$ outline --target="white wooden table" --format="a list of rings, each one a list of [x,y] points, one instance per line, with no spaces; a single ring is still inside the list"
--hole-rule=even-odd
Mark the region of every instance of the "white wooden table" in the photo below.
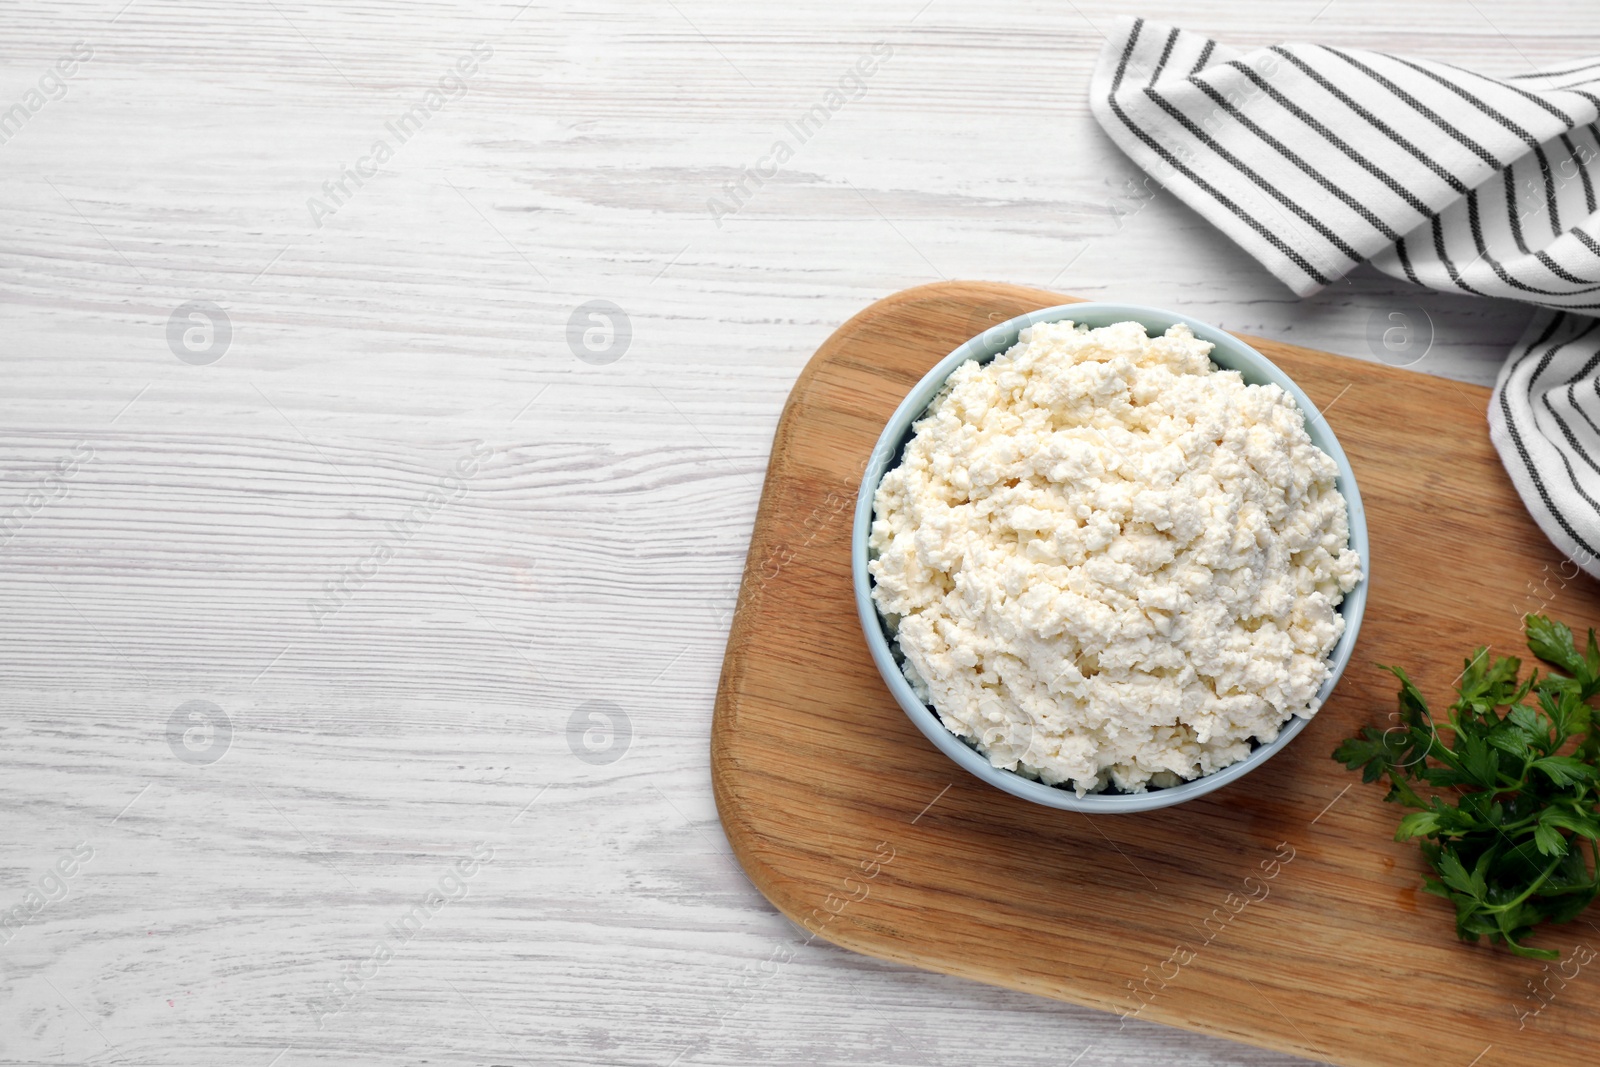
[[[1111,2],[749,4],[710,0],[309,5],[302,0],[12,0],[2,10],[0,110],[23,103],[0,150],[0,342],[5,352],[0,497],[0,911],[0,1063],[267,1064],[1287,1064],[1286,1057],[910,970],[803,940],[742,878],[719,831],[706,771],[713,691],[773,426],[791,381],[821,339],[871,299],[938,277],[1006,280],[1181,309],[1221,325],[1369,358],[1368,323],[1420,307],[1435,333],[1419,369],[1488,383],[1526,310],[1416,292],[1367,272],[1302,303],[1165,193],[1133,195],[1135,172],[1089,118],[1085,91]],[[1248,45],[1295,37],[1412,52],[1501,72],[1600,52],[1591,12],[1573,3],[1148,2],[1138,11]],[[840,81],[853,96],[780,162],[771,147]],[[881,41],[871,75],[846,81]]]

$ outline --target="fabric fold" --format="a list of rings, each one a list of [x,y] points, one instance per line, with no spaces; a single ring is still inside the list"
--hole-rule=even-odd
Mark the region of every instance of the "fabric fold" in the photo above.
[[[1356,49],[1292,43],[1243,52],[1195,33],[1138,19],[1121,19],[1103,49],[1091,82],[1091,108],[1098,122],[1130,158],[1232,239],[1300,296],[1310,295],[1366,261],[1391,276],[1439,290],[1510,299],[1551,309],[1537,317],[1499,376],[1489,414],[1491,437],[1534,519],[1574,563],[1600,578],[1600,332],[1591,316],[1600,312],[1600,60],[1570,61],[1534,74],[1495,78],[1440,62]]]

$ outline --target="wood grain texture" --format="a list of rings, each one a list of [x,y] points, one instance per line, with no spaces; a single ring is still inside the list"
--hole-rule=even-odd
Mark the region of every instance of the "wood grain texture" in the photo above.
[[[1422,864],[1415,846],[1392,841],[1396,811],[1328,756],[1339,740],[1393,709],[1393,680],[1374,663],[1403,663],[1427,692],[1446,690],[1470,647],[1487,641],[1503,653],[1520,648],[1520,614],[1538,609],[1586,623],[1600,616],[1600,586],[1568,569],[1520,508],[1481,422],[1486,390],[1249,338],[1306,390],[1347,450],[1368,513],[1370,598],[1351,666],[1329,701],[1290,747],[1242,780],[1187,804],[1141,815],[1093,816],[1032,806],[964,774],[915,730],[883,686],[861,636],[851,588],[849,506],[881,426],[914,382],[983,323],[1066,300],[1048,292],[992,284],[944,283],[908,290],[872,305],[831,336],[801,374],[779,425],[721,681],[712,739],[712,776],[723,824],[746,873],[783,912],[818,938],[885,958],[1354,1067],[1388,1066],[1409,1043],[1419,1043],[1442,1063],[1497,1065],[1571,1062],[1600,1035],[1600,994],[1575,982],[1534,1018],[1524,984],[1543,975],[1543,965],[1455,941],[1449,905],[1418,893]],[[1548,948],[1600,942],[1583,922],[1539,937]]]
[[[195,1065],[625,1064],[636,1067],[745,1067],[752,1063],[971,1067],[1003,1049],[1015,1067],[1285,1066],[1293,1057],[861,956],[798,933],[742,876],[716,821],[706,754],[717,679],[775,424],[796,374],[834,328],[878,297],[943,276],[984,278],[1177,308],[1223,326],[1370,360],[1369,323],[1410,307],[1430,316],[1435,336],[1419,370],[1487,383],[1528,316],[1521,306],[1419,292],[1367,271],[1301,302],[1168,194],[1134,195],[1136,173],[1089,117],[1085,90],[1113,0],[763,4],[723,0],[377,0],[326,6],[296,0],[6,0],[0,44],[0,105],[11,106],[80,38],[96,55],[0,151],[0,516],[17,507],[81,441],[95,456],[0,549],[0,910],[12,907],[77,840],[98,848],[70,889],[0,948],[0,1062]],[[1577,1],[1149,0],[1137,12],[1250,45],[1294,38],[1392,49],[1497,72],[1600,52],[1588,6]],[[485,840],[495,860],[323,1027],[308,1008],[451,863]],[[705,206],[878,40],[896,54],[744,209],[716,225]],[[477,41],[495,49],[468,92],[447,104],[319,229],[306,205]],[[477,440],[494,449],[479,473],[318,627],[308,603],[355,566]],[[169,315],[187,300],[214,300],[232,319],[232,347],[210,367],[179,362],[165,340]],[[189,700],[211,700],[233,719],[229,753],[206,767],[180,762],[164,740],[168,717]],[[565,339],[570,313],[598,297],[632,317],[632,347],[611,366],[580,362]],[[591,700],[623,708],[634,731],[625,759],[591,766],[572,753],[567,720]]]

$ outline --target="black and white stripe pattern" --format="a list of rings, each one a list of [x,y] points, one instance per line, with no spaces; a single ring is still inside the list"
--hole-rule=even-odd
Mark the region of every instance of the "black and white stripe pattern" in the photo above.
[[[1569,62],[1549,71],[1509,78],[1488,77],[1450,65],[1361,50],[1290,44],[1246,53],[1179,29],[1122,19],[1102,52],[1090,89],[1096,120],[1131,158],[1253,255],[1300,296],[1310,294],[1368,260],[1385,273],[1436,289],[1512,299],[1553,309],[1537,316],[1500,375],[1489,414],[1491,436],[1531,513],[1556,545],[1579,565],[1600,577],[1600,325],[1591,315],[1600,314],[1600,60]]]

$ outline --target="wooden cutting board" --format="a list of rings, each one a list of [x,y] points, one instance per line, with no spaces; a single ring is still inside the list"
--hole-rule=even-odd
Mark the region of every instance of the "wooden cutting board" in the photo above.
[[[838,330],[812,358],[793,389],[778,427],[723,669],[712,734],[712,774],[722,823],[745,872],[780,910],[814,935],[862,953],[1331,1062],[1382,1067],[1423,1056],[1442,1067],[1588,1062],[1600,1038],[1600,957],[1600,929],[1583,920],[1535,939],[1564,953],[1562,964],[1547,966],[1455,940],[1449,904],[1419,891],[1422,865],[1415,847],[1391,840],[1399,810],[1328,757],[1339,740],[1394,710],[1393,682],[1374,663],[1401,663],[1440,704],[1473,644],[1519,653],[1521,614],[1541,610],[1587,626],[1600,620],[1600,587],[1562,561],[1526,515],[1487,438],[1485,389],[1264,340],[1246,339],[1285,369],[1323,409],[1352,462],[1370,519],[1370,601],[1354,659],[1333,697],[1296,741],[1256,772],[1199,800],[1148,814],[1095,817],[1034,806],[969,777],[926,741],[898,708],[875,670],[860,632],[851,591],[849,536],[857,481],[886,418],[923,373],[966,338],[1003,319],[1072,298],[1006,285],[956,282],[910,289],[872,305]]]

